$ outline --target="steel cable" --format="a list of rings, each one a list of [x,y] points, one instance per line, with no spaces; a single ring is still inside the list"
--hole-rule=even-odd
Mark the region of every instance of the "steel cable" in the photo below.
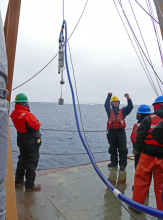
[[[150,16],[153,20],[163,28],[163,26],[153,17],[147,12],[137,0],[135,0],[138,5]]]
[[[67,130],[53,129],[48,128],[50,129],[43,128],[39,128],[42,130],[47,130],[54,131],[67,132],[79,132],[76,130]],[[80,132],[106,132],[106,130],[90,130],[92,131],[88,130],[86,131],[84,130]],[[130,130],[133,128],[127,128],[124,130]],[[12,127],[14,127],[14,125],[9,125]]]
[[[163,66],[163,56],[162,51],[161,44],[157,28],[157,26],[152,18],[151,19],[153,26],[156,37],[159,50],[162,64],[162,68]],[[149,13],[154,17],[154,15],[152,7],[150,0],[147,1],[147,0],[146,1],[146,2],[148,9]]]
[[[138,28],[142,39],[144,45],[148,56],[150,62],[152,66],[153,68],[153,66],[149,53],[146,45],[144,39],[139,25],[134,11],[130,0],[128,0],[133,14]],[[159,88],[161,92],[162,94],[162,92],[157,76],[156,78],[156,73],[155,75],[156,79],[159,86]],[[150,77],[154,85],[154,83],[152,79],[151,74]]]
[[[43,67],[39,72],[38,72],[26,81],[18,86],[12,89],[11,91],[12,91],[22,86],[31,80],[35,77],[47,67],[53,60],[57,57],[58,53]],[[82,17],[88,2],[88,0],[86,2],[83,10],[80,17],[79,18],[79,19],[72,32],[66,42],[67,43],[73,34],[79,23]],[[63,11],[64,9],[64,4],[63,6]]]
[[[122,5],[119,0],[118,1],[122,9],[122,11],[127,22],[132,33],[140,48],[146,59],[153,70],[157,77],[163,86],[163,83],[161,79],[160,78],[151,64],[146,55],[144,52],[144,51],[141,46],[132,28],[130,23],[124,10],[122,6]]]
[[[62,155],[66,156],[75,155],[85,155],[88,153],[48,153],[40,152],[40,154],[49,155]],[[92,154],[98,154],[102,153],[106,153],[109,151],[103,151],[101,152],[92,152]],[[19,151],[14,151],[14,150],[11,152],[15,153],[19,153]],[[134,148],[132,147],[128,147],[130,148],[126,148],[129,149]]]
[[[146,71],[140,58],[137,51],[136,50],[136,49],[129,34],[127,29],[122,18],[118,9],[116,5],[115,0],[113,0],[115,5],[115,7],[118,13],[124,27],[126,31],[132,45],[134,49],[139,60],[146,75],[153,89],[157,96],[158,96],[157,90],[156,90],[151,81]],[[138,46],[138,49],[143,60],[145,66],[149,74],[149,72],[145,62],[140,50]]]

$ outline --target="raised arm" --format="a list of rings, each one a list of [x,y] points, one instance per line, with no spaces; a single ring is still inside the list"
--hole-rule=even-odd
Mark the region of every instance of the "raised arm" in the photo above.
[[[129,113],[130,115],[130,111],[131,112],[133,108],[133,104],[131,99],[130,98],[128,93],[127,93],[123,95],[125,96],[124,97],[128,98],[127,99],[127,106],[122,108],[123,116],[124,119]]]
[[[112,93],[108,93],[108,96],[107,97],[104,105],[108,118],[109,119],[111,112],[110,104],[110,100],[112,95]]]

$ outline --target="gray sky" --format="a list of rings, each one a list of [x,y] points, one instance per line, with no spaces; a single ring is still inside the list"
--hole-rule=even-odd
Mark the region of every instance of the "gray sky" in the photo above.
[[[122,24],[115,7],[113,1],[103,0],[89,0],[86,9],[80,22],[77,28],[69,41],[70,45],[77,84],[79,99],[80,103],[104,103],[108,92],[112,92],[114,95],[118,96],[122,104],[127,103],[123,93],[129,93],[132,99],[134,104],[151,104],[155,100],[156,96],[142,68],[131,43]],[[29,0],[27,1],[22,1],[21,8],[17,46],[13,84],[13,88],[19,85],[34,75],[48,63],[55,55],[58,51],[58,39],[63,18],[63,1],[59,0]],[[58,73],[58,57],[51,64],[36,77],[32,80],[12,93],[12,102],[17,93],[23,92],[28,96],[29,101],[50,102],[58,102],[61,93],[60,76]],[[150,17],[136,4],[134,0],[131,1],[135,12],[154,67],[159,76],[163,81],[161,60]],[[80,16],[85,4],[86,0],[65,0],[65,20],[67,21],[68,37],[74,28]],[[124,9],[144,49],[140,35],[134,21],[128,1],[122,1]],[[63,87],[63,97],[66,103],[72,103],[71,95],[67,77],[66,70],[64,70],[64,76],[65,84]],[[4,23],[8,0],[1,0],[0,5],[3,23]],[[160,94],[152,69],[148,67]],[[69,66],[72,81],[73,78],[70,61]],[[147,9],[145,2],[139,1]],[[160,37],[162,44],[162,37]]]

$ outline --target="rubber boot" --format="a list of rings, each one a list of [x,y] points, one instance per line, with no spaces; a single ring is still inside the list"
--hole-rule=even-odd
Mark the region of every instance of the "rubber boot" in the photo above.
[[[35,184],[35,185],[32,189],[28,189],[26,188],[25,190],[26,192],[40,190],[41,188],[41,184]]]
[[[24,181],[20,183],[16,183],[15,181],[15,187],[18,187],[22,185],[25,185],[26,182]]]

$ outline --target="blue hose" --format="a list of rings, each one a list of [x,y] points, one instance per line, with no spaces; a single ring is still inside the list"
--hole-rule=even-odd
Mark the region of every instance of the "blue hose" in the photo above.
[[[81,140],[89,157],[94,168],[96,172],[108,188],[112,190],[115,196],[120,199],[128,205],[143,212],[148,214],[157,218],[163,219],[163,211],[146,206],[136,202],[130,199],[125,196],[114,187],[107,179],[99,170],[96,164],[88,147],[82,135],[79,124],[77,113],[75,101],[75,98],[70,76],[69,71],[67,57],[67,49],[66,45],[67,41],[67,25],[65,20],[64,19],[62,27],[63,25],[65,28],[65,59],[67,74],[71,91],[73,104],[74,111],[77,129]],[[60,35],[61,37],[61,34]]]

